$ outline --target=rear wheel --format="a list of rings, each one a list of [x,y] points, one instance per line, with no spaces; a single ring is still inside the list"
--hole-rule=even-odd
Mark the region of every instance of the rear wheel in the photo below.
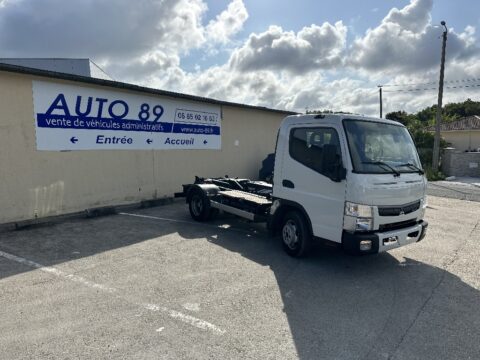
[[[210,206],[210,202],[207,196],[200,190],[196,190],[191,196],[189,202],[189,210],[192,218],[197,221],[205,221],[209,220],[212,214],[213,210]]]
[[[308,253],[311,247],[311,236],[305,219],[303,215],[296,211],[286,213],[282,225],[282,231],[281,233],[284,250],[291,256],[296,257],[305,257]]]

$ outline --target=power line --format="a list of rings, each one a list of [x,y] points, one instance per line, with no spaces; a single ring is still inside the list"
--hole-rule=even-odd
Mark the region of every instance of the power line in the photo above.
[[[408,92],[425,91],[436,90],[439,88],[435,87],[431,87],[429,88],[417,88],[409,89],[389,90],[384,90],[383,92],[389,93],[398,92]],[[452,89],[473,88],[480,87],[480,84],[472,84],[470,85],[451,86],[447,86],[444,88],[448,89]]]
[[[480,81],[480,78],[474,78],[470,79],[466,79],[454,80],[444,81],[450,83],[469,82],[475,82]]]
[[[435,84],[438,82],[432,82],[428,83],[416,83],[398,84],[389,84],[381,85],[384,87],[394,87],[411,86],[415,86],[428,85]]]
[[[427,83],[417,83],[397,84],[389,84],[381,85],[384,87],[397,87],[410,86],[414,86],[431,85],[439,83],[437,82],[431,82]],[[457,83],[472,82],[476,82],[480,81],[480,78],[471,78],[469,79],[462,79],[443,81],[446,83]]]

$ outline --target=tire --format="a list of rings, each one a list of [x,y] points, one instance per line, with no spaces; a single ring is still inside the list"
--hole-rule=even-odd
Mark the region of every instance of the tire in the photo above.
[[[307,256],[311,248],[312,238],[306,221],[303,215],[297,211],[291,211],[286,214],[283,220],[281,235],[283,247],[287,254],[293,257],[303,257]]]
[[[207,196],[200,190],[194,190],[193,194],[190,197],[189,204],[189,208],[190,214],[193,219],[197,221],[202,222],[209,220],[214,212],[210,206],[210,202]]]

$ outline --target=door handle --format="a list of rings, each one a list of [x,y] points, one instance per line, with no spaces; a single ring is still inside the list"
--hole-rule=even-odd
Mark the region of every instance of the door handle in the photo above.
[[[295,187],[293,182],[289,180],[284,179],[283,181],[282,179],[282,186],[288,188],[293,188]]]

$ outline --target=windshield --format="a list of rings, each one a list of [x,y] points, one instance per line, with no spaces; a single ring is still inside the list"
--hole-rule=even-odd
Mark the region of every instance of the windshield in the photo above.
[[[344,125],[346,132],[353,165],[355,172],[362,173],[392,173],[396,174],[404,172],[418,172],[421,166],[415,146],[411,137],[407,129],[402,126],[377,122],[346,119]]]

